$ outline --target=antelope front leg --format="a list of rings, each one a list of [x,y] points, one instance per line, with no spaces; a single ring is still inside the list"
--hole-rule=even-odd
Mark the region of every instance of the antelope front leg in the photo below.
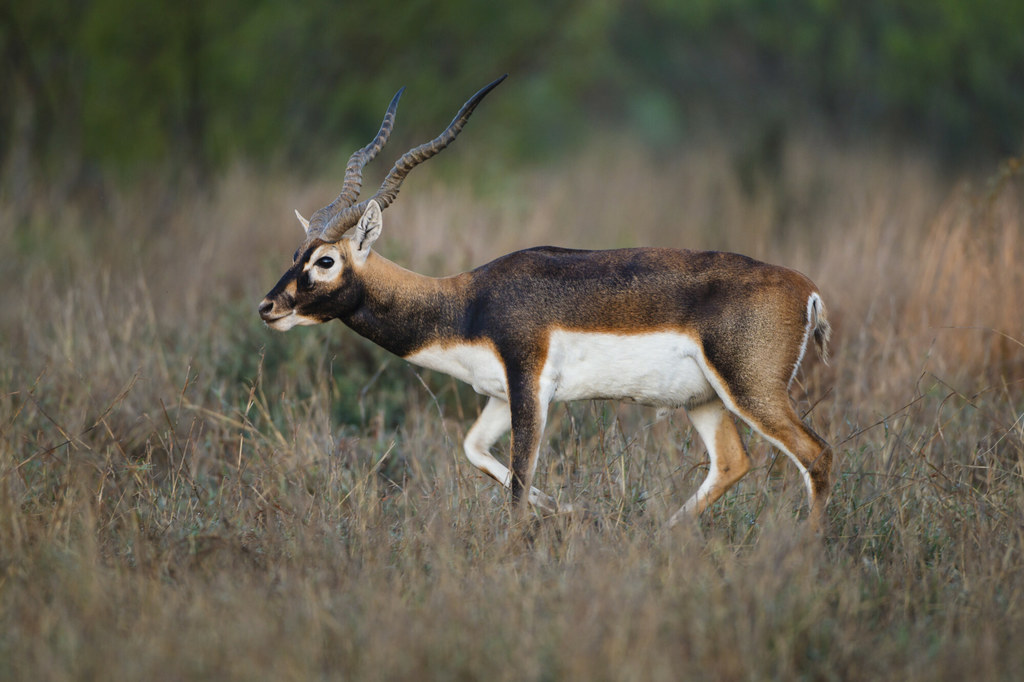
[[[467,434],[464,449],[468,459],[474,466],[506,488],[511,488],[512,476],[509,470],[490,454],[489,449],[511,426],[511,413],[508,401],[493,397],[488,401],[480,415]],[[572,512],[572,505],[559,505],[555,499],[531,486],[528,499],[531,504],[547,513]]]
[[[541,436],[546,423],[547,403],[541,399],[534,380],[528,375],[518,377],[510,372],[509,383],[509,400],[511,431],[511,490],[514,515],[522,515],[524,491],[530,491],[532,496],[532,480],[538,459]],[[557,511],[557,503],[554,503],[552,511]]]

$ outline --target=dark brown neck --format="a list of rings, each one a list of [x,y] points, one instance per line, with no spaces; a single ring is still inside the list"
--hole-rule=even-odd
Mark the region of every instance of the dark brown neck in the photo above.
[[[443,278],[434,278],[412,272],[371,251],[362,271],[364,295],[361,305],[351,314],[341,318],[344,323],[361,335],[396,355],[404,357],[424,346],[456,335],[465,315],[464,295],[466,275]]]

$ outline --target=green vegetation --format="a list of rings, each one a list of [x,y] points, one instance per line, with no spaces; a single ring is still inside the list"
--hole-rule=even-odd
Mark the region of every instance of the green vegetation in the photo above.
[[[0,167],[45,158],[52,163],[133,172],[159,161],[219,169],[236,159],[284,160],[306,168],[331,162],[340,142],[361,141],[397,87],[410,86],[400,136],[428,134],[451,116],[450,105],[504,71],[512,74],[504,96],[487,103],[494,110],[485,126],[504,152],[535,159],[539,147],[580,140],[582,132],[612,128],[634,132],[655,145],[701,135],[705,121],[727,122],[733,130],[822,122],[833,132],[894,135],[948,155],[978,159],[1019,153],[1024,115],[1024,4],[1005,0],[871,0],[855,3],[820,0],[751,1],[555,2],[480,3],[468,1],[379,3],[287,2],[276,0],[219,3],[107,0],[80,3],[40,0],[0,8],[0,79]]]
[[[985,183],[950,187],[913,154],[845,149],[815,139],[789,138],[780,148],[780,175],[746,188],[723,141],[662,158],[616,143],[542,170],[508,172],[501,190],[479,195],[425,172],[388,211],[379,250],[407,266],[438,275],[540,242],[601,247],[641,243],[738,250],[803,270],[821,285],[836,332],[832,365],[809,360],[792,392],[801,412],[835,445],[838,472],[830,509],[832,535],[822,544],[804,536],[802,484],[793,468],[756,437],[745,434],[757,468],[701,519],[702,538],[664,532],[661,525],[702,479],[706,456],[682,412],[659,420],[651,410],[602,402],[554,407],[537,485],[592,510],[590,516],[539,520],[528,528],[509,527],[505,495],[464,461],[458,444],[479,408],[478,398],[441,376],[422,374],[379,352],[338,324],[277,334],[261,326],[254,308],[288,261],[300,234],[290,208],[312,209],[338,190],[333,182],[305,184],[235,167],[205,192],[181,195],[155,182],[112,193],[104,204],[50,202],[45,194],[0,202],[0,283],[7,294],[0,315],[0,673],[2,679],[680,679],[1009,679],[1024,666],[1019,634],[1024,626],[1024,408],[1022,180],[1011,163]],[[457,178],[476,174],[479,159],[455,156]]]

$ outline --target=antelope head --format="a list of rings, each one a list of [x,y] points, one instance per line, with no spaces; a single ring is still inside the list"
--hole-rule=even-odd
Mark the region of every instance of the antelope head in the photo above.
[[[305,231],[305,238],[293,256],[293,263],[259,305],[259,313],[266,324],[275,330],[284,331],[299,325],[313,325],[344,316],[358,305],[362,295],[361,271],[382,228],[381,212],[394,201],[405,178],[414,167],[440,152],[456,138],[481,100],[506,78],[506,74],[484,87],[465,103],[447,128],[438,137],[407,152],[398,159],[375,194],[369,199],[356,203],[362,184],[362,169],[385,145],[393,128],[397,106],[404,88],[395,95],[388,108],[377,136],[366,146],[352,154],[347,165],[342,191],[329,205],[317,210],[308,221],[296,210],[296,214]]]

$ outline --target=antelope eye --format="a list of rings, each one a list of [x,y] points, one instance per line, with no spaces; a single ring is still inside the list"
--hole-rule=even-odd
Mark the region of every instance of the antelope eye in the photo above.
[[[334,259],[327,256],[325,256],[318,259],[315,263],[316,266],[323,269],[327,269],[331,268],[334,264]]]

